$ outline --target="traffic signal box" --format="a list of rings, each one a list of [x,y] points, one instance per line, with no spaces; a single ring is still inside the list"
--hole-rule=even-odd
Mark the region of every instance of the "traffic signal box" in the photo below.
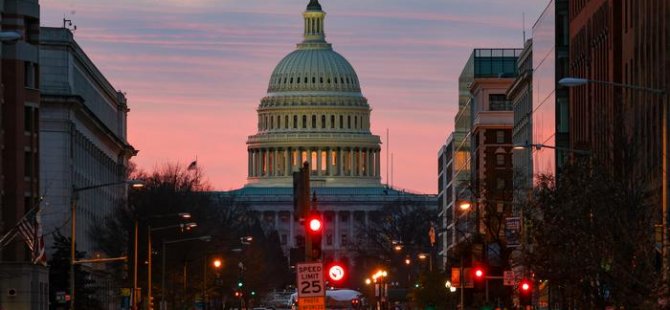
[[[312,211],[309,216],[305,222],[308,243],[310,244],[308,253],[306,251],[306,258],[312,261],[321,261],[322,251],[321,247],[323,231],[323,223],[321,215],[318,211]]]
[[[471,270],[472,274],[472,278],[473,278],[475,282],[480,283],[485,281],[487,276],[486,268],[482,265],[475,265]]]
[[[293,173],[294,199],[294,212],[304,224],[305,228],[305,261],[309,262],[316,261],[320,261],[322,256],[322,251],[321,246],[323,230],[324,229],[321,215],[317,210],[317,201],[315,192],[310,202],[310,168],[309,163],[305,162],[300,170]]]
[[[532,281],[528,279],[522,279],[519,283],[518,287],[519,299],[521,305],[524,306],[532,305],[533,285]]]

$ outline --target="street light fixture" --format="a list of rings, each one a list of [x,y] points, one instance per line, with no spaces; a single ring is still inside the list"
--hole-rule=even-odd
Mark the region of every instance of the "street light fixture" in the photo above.
[[[162,290],[160,305],[160,309],[163,310],[167,309],[165,298],[165,291],[166,291],[165,287],[166,253],[166,245],[184,242],[192,241],[196,241],[211,242],[211,235],[206,235],[204,236],[196,237],[181,239],[165,241],[162,242],[162,263],[161,286],[161,292]]]
[[[144,186],[144,182],[140,180],[131,179],[117,182],[104,183],[90,186],[76,187],[73,184],[71,192],[71,233],[70,278],[70,309],[75,310],[75,275],[76,253],[76,211],[79,192],[118,185],[129,185],[133,188],[140,188]],[[2,39],[2,32],[0,32],[0,42]]]
[[[152,264],[153,260],[152,245],[152,237],[151,233],[156,231],[169,229],[180,228],[183,233],[184,229],[189,230],[195,227],[197,227],[197,223],[193,222],[188,223],[181,223],[176,225],[172,225],[160,227],[152,228],[150,224],[147,227],[147,246],[148,254],[147,291],[148,308],[149,310],[153,309],[152,298]],[[176,215],[174,214],[166,214],[164,215],[159,215],[151,216],[147,219],[164,218]],[[183,219],[190,219],[190,213],[177,213],[178,216]],[[137,270],[137,260],[135,260],[134,265],[134,270]],[[136,217],[135,222],[136,227],[139,221]],[[137,243],[135,243],[135,253],[137,250]],[[138,272],[134,272],[135,278]],[[136,278],[134,282],[136,283]]]
[[[568,148],[554,146],[542,144],[535,144],[525,143],[527,144],[523,144],[519,145],[519,144],[513,146],[513,150],[521,150],[525,149],[534,148],[537,150],[541,150],[543,148],[547,148],[554,149],[560,151],[564,151],[582,155],[591,155],[591,152],[587,150],[584,150]]]

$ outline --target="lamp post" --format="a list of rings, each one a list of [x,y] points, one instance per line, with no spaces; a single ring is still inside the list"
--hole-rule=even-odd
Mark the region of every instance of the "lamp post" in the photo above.
[[[152,228],[150,224],[147,227],[147,248],[148,254],[147,262],[148,260],[147,281],[147,309],[152,310],[153,309],[152,296],[152,252],[152,232],[156,231],[163,230],[178,228],[190,230],[198,225],[193,222],[181,224],[171,225],[162,227]],[[163,218],[171,216],[178,215],[182,219],[190,219],[191,217],[190,213],[183,212],[185,213],[181,213],[169,215],[165,215],[151,216],[150,219],[159,218]],[[135,269],[138,267],[135,260]],[[137,251],[137,248],[134,250]]]
[[[76,253],[76,211],[79,193],[83,191],[91,190],[106,187],[125,184],[129,185],[133,188],[142,188],[145,184],[139,180],[126,180],[119,182],[113,182],[81,187],[75,187],[73,183],[71,194],[71,232],[70,279],[70,309],[75,310],[75,275]]]
[[[460,267],[459,275],[460,289],[460,309],[463,310],[464,308],[464,291],[465,285],[464,280],[465,282],[464,275],[464,261],[465,257],[463,249],[461,252]],[[466,214],[471,208],[473,204],[469,201],[464,201],[459,204],[459,208]],[[457,216],[454,224],[455,226],[455,230],[458,234],[459,231],[465,238],[465,234],[460,230],[458,228],[460,220],[460,216]],[[457,238],[458,240],[458,235]]]
[[[161,291],[162,291],[161,295],[160,310],[167,310],[167,305],[165,299],[165,276],[166,264],[165,266],[166,258],[166,246],[170,244],[192,241],[198,241],[196,240],[207,242],[211,240],[211,235],[206,235],[204,236],[196,237],[180,239],[175,240],[163,241],[162,244],[162,264],[161,269],[162,267],[161,280]]]
[[[668,268],[670,265],[669,257],[670,245],[668,233],[668,210],[669,196],[668,189],[668,177],[667,173],[668,167],[668,156],[669,152],[668,147],[668,104],[667,91],[662,89],[658,89],[629,84],[618,83],[607,81],[589,79],[573,77],[566,77],[561,79],[558,83],[566,87],[575,87],[590,84],[597,84],[606,85],[649,93],[665,97],[661,105],[662,112],[662,133],[661,137],[662,141],[662,163],[661,167],[662,185],[662,259],[663,279],[667,281],[668,277]]]

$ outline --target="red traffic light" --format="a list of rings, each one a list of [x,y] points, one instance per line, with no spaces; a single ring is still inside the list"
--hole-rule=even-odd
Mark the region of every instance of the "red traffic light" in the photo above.
[[[308,227],[309,231],[313,233],[317,233],[321,232],[322,228],[322,224],[320,219],[316,217],[310,217],[308,221]]]
[[[485,269],[481,267],[477,267],[473,269],[473,274],[475,278],[475,279],[480,280],[485,278],[486,274]]]
[[[336,283],[344,280],[346,276],[346,272],[345,267],[338,263],[334,263],[328,267],[327,270],[327,276],[329,280]]]
[[[519,286],[520,292],[528,294],[532,289],[532,285],[531,282],[527,279],[523,279],[519,284]]]

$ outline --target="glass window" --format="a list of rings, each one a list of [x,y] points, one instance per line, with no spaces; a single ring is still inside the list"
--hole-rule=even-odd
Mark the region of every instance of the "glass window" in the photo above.
[[[302,128],[306,128],[307,124],[307,120],[306,115],[303,115],[302,118]]]
[[[323,115],[321,117],[321,128],[326,128],[326,117],[327,116]]]
[[[505,132],[503,130],[500,130],[496,131],[496,143],[497,143],[501,144],[505,142]]]
[[[496,165],[499,166],[504,166],[505,164],[505,155],[503,154],[496,154]]]
[[[293,128],[297,128],[298,120],[298,119],[297,115],[294,115],[293,120]]]
[[[316,120],[317,121],[316,115],[312,115],[312,123],[311,128],[317,128]]]

